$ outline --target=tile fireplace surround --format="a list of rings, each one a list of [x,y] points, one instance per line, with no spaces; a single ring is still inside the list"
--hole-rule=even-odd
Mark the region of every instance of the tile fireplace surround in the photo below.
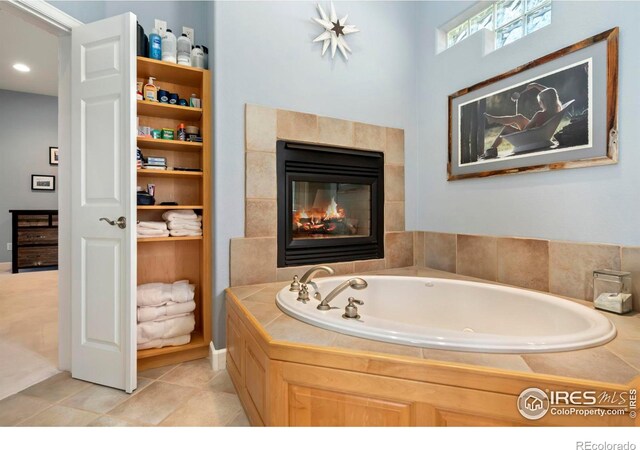
[[[276,143],[277,139],[379,151],[385,154],[384,259],[329,264],[339,275],[417,265],[475,277],[495,282],[592,301],[592,271],[605,268],[632,272],[634,309],[640,312],[640,247],[556,241],[537,239],[412,231],[405,231],[404,174],[404,130],[252,105],[247,105],[245,111],[245,237],[230,240],[230,286],[237,286],[290,280],[294,274],[302,274],[309,266],[277,268],[277,244]]]
[[[245,112],[245,237],[231,240],[230,259],[230,285],[234,286],[270,282],[290,279],[294,273],[304,272],[309,266],[277,268],[277,203],[276,144],[277,139],[314,144],[320,144],[383,152],[385,157],[384,175],[385,179],[384,251],[386,258],[370,260],[329,264],[340,274],[409,266],[413,265],[413,232],[405,232],[404,169],[404,130],[253,105],[246,105]]]

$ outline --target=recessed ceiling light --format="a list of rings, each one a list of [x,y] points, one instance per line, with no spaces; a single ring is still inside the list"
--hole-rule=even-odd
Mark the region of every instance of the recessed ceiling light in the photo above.
[[[30,72],[31,69],[26,65],[21,63],[17,63],[13,65],[13,67],[14,69],[21,72]]]

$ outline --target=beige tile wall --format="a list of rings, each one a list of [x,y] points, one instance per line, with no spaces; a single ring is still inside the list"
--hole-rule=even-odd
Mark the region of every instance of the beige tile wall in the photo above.
[[[277,242],[276,140],[282,139],[378,151],[385,153],[385,259],[331,264],[338,275],[414,265],[414,233],[405,231],[404,175],[404,130],[291,111],[281,110],[254,105],[245,105],[245,236],[232,239],[230,247],[230,286],[236,286],[290,279],[295,274],[300,274],[310,267],[276,268]]]
[[[593,300],[593,289],[592,272],[597,269],[611,269],[632,272],[634,309],[640,312],[640,247],[625,247],[614,245],[553,241],[537,239],[425,232],[414,232],[414,264],[511,285],[587,300]]]

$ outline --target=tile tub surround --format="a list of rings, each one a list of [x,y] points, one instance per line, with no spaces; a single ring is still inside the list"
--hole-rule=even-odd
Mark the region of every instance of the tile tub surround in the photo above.
[[[597,269],[611,269],[631,272],[633,280],[632,289],[635,311],[640,311],[640,247],[625,247],[617,245],[554,241],[540,239],[459,234],[418,231],[414,233],[414,261],[417,266],[422,266],[483,279],[589,301],[593,301],[593,271]]]
[[[329,264],[341,274],[354,273],[358,271],[409,266],[413,264],[413,233],[405,231],[404,130],[297,112],[246,104],[245,111],[245,228],[244,237],[232,239],[230,246],[230,286],[237,286],[281,280],[293,273],[302,273],[311,266],[277,268],[277,205],[276,140],[281,139],[313,144],[320,144],[382,152],[385,156],[385,259]]]
[[[353,351],[363,351],[396,356],[419,358],[442,362],[450,362],[467,365],[546,375],[568,376],[584,380],[615,383],[628,383],[640,374],[640,314],[621,316],[607,314],[618,330],[618,336],[610,343],[595,348],[565,352],[530,354],[498,354],[462,352],[422,348],[379,342],[345,335],[303,323],[281,312],[275,302],[276,293],[288,283],[286,281],[249,286],[227,288],[227,302],[231,296],[236,297],[274,341],[323,346]],[[384,275],[419,276],[477,281],[483,280],[421,267],[378,270],[369,274]],[[589,302],[574,300],[589,307]],[[601,370],[605,366],[611,369]]]

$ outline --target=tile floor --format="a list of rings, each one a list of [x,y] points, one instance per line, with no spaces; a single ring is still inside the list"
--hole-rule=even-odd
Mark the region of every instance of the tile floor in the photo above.
[[[73,379],[67,372],[63,372],[0,401],[0,426],[250,426],[226,370],[212,371],[208,358],[195,361],[139,372],[138,388],[131,396],[121,391]]]
[[[223,370],[213,372],[208,358],[146,371],[139,373],[138,388],[131,396],[121,391],[70,378],[70,373],[57,370],[58,322],[57,299],[57,271],[42,271],[11,274],[9,265],[0,264],[0,376],[0,426],[249,426],[248,422],[227,372]]]

